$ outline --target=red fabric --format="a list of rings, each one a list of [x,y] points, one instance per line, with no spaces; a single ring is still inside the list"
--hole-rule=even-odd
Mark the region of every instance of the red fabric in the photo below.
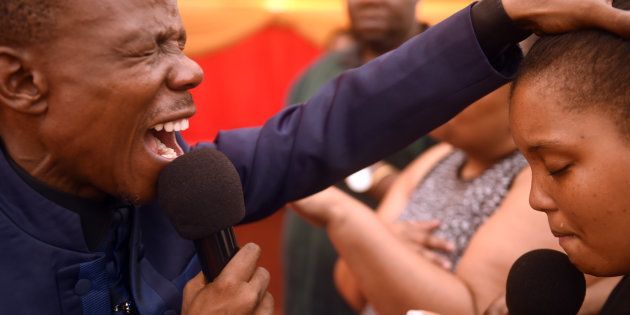
[[[319,48],[290,29],[277,26],[269,26],[233,46],[211,54],[194,58],[205,71],[205,78],[203,83],[192,92],[197,105],[197,113],[191,121],[191,128],[182,134],[190,144],[203,140],[213,140],[219,130],[259,125],[284,106],[284,102],[289,86],[301,71],[322,52]]]
[[[192,118],[190,129],[182,134],[190,144],[204,140],[213,140],[219,130],[259,125],[284,106],[285,98],[291,83],[307,65],[315,59],[321,52],[316,46],[289,29],[276,26],[269,26],[241,42],[221,51],[205,56],[200,56],[195,59],[205,71],[205,81],[192,92],[197,105],[197,114]],[[282,293],[281,239],[280,234],[284,213],[280,211],[268,219],[236,228],[237,239],[240,245],[250,242],[258,243],[264,251],[259,263],[271,273],[271,281],[268,289],[275,299],[275,314],[282,315],[283,298]]]

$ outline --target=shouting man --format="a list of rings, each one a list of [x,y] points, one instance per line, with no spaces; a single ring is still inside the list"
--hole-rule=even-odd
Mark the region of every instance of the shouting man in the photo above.
[[[200,271],[192,244],[180,238],[154,202],[157,175],[169,162],[190,149],[175,137],[178,130],[185,129],[195,109],[188,91],[202,81],[202,69],[182,53],[186,38],[175,0],[4,0],[0,2],[0,194],[0,297],[0,314],[179,314],[267,314],[273,311],[273,300],[267,292],[268,273],[255,265],[260,249],[246,244],[216,280],[206,285],[198,277],[190,281]],[[510,80],[522,55],[514,43],[527,33],[515,25],[531,25],[537,30],[556,32],[581,27],[602,27],[630,37],[629,17],[609,7],[604,0],[583,0],[578,7],[574,1],[486,0],[467,8],[389,54],[342,75],[304,105],[292,107],[270,119],[263,127],[221,133],[216,142],[197,145],[217,147],[231,159],[242,179],[249,221],[265,217],[286,202],[315,192],[397,150],[447,120],[470,103]],[[396,103],[385,111],[381,110],[384,103]]]

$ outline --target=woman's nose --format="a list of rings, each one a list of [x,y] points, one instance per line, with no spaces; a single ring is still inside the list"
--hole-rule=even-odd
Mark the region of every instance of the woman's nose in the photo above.
[[[538,179],[536,175],[532,176],[532,180],[529,198],[529,202],[531,207],[536,210],[544,212],[548,212],[556,210],[556,206],[555,203],[546,190],[544,183],[539,178]]]

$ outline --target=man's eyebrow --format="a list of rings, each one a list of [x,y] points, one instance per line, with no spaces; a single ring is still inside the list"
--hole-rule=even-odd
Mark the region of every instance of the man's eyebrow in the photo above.
[[[179,32],[179,35],[178,40],[181,44],[185,44],[187,41],[187,33],[185,29],[181,29]]]
[[[125,36],[120,39],[120,44],[128,44],[140,41],[146,41],[148,40],[153,41],[164,42],[169,40],[176,39],[178,42],[185,43],[187,39],[187,32],[183,27],[181,28],[168,27],[163,29],[155,30],[152,31],[147,29],[137,29],[129,30]]]
[[[121,38],[120,43],[124,45],[127,44],[131,44],[135,42],[138,42],[150,40],[154,40],[154,35],[149,32],[145,30],[134,30],[129,32],[125,36]]]
[[[165,42],[171,39],[175,38],[179,43],[184,44],[186,43],[187,37],[187,33],[185,29],[183,28],[169,28],[164,30],[163,30],[158,33],[157,38],[158,42]]]

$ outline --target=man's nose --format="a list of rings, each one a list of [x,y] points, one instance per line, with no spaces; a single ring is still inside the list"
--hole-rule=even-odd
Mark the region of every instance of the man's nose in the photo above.
[[[203,79],[203,70],[197,63],[185,55],[181,54],[173,64],[168,76],[167,81],[168,87],[173,90],[189,90],[199,85]]]

